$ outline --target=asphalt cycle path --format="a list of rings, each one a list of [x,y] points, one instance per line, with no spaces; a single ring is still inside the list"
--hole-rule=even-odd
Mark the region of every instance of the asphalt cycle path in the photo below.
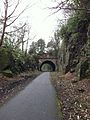
[[[11,99],[5,104],[0,108],[0,120],[56,120],[56,97],[55,90],[50,81],[50,73],[48,72],[44,72],[46,73],[43,73],[35,79],[26,87],[25,88],[25,89],[19,92],[16,96]]]

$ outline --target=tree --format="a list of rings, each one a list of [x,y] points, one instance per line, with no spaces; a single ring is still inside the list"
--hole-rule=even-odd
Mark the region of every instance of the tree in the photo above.
[[[50,42],[48,42],[47,47],[47,51],[49,54],[50,55],[56,58],[57,58],[56,64],[58,64],[56,65],[59,66],[59,62],[60,50],[60,39],[61,41],[60,36],[60,30],[58,28],[54,33],[54,37],[52,38]],[[57,71],[58,70],[60,69],[57,67]]]
[[[20,16],[26,10],[27,7],[21,11],[15,18],[15,13],[20,3],[20,0],[17,0],[17,2],[16,5],[14,7],[10,4],[11,1],[8,0],[4,0],[3,4],[4,4],[4,15],[3,14],[0,20],[1,23],[0,24],[1,25],[1,30],[0,30],[0,33],[1,33],[1,38],[0,38],[0,46],[2,46],[4,40],[4,37],[7,32],[6,32],[6,28],[10,27]],[[10,10],[10,8],[12,9],[12,7],[13,7],[13,10],[12,11]],[[11,12],[10,11],[11,11]]]
[[[4,45],[7,45],[5,44],[10,45],[11,45],[15,48],[21,48],[22,52],[26,51],[27,54],[28,44],[29,39],[30,41],[30,31],[31,27],[27,24],[29,23],[24,22],[26,23],[20,23],[17,25],[13,26],[13,28],[11,32],[7,32],[9,33],[5,35],[4,41]]]
[[[63,9],[64,11],[65,9],[66,14],[68,12],[69,13],[71,11],[79,11],[77,10],[84,11],[90,11],[90,1],[88,0],[65,0],[58,2],[58,0],[55,0],[57,1],[53,1],[57,4],[49,9],[53,9],[57,11],[53,12],[56,13]]]
[[[45,50],[45,41],[43,39],[39,39],[37,42],[37,52],[41,54],[43,54]]]
[[[54,38],[50,38],[52,39],[47,43],[47,52],[50,56],[54,56],[55,58],[55,43]]]
[[[30,46],[29,50],[29,54],[32,55],[38,54],[37,53],[37,43],[33,41]]]
[[[58,55],[58,52],[60,44],[60,34],[59,36],[60,32],[59,30],[56,30],[54,34],[54,37],[50,40],[52,41],[48,42],[47,47],[49,52],[49,50],[52,51],[50,50],[54,51],[54,55],[57,59]]]
[[[52,49],[54,48],[54,42],[53,37],[47,44],[48,51],[50,49]]]
[[[20,45],[21,43],[21,49],[23,53],[24,49],[24,44],[27,40],[27,43],[29,38],[25,39],[27,31],[29,35],[29,30],[27,30],[27,24],[25,22],[25,24],[21,29],[17,31],[18,33],[18,40],[17,44]],[[22,25],[21,24],[21,26],[22,26]],[[29,36],[28,35],[28,37],[29,37]]]

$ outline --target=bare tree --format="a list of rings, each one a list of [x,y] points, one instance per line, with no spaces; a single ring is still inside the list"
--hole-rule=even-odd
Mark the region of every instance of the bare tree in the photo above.
[[[24,50],[25,50],[26,54],[28,49],[29,40],[31,40],[30,36],[31,38],[30,33],[31,27],[28,23],[24,23],[24,25],[20,23],[21,24],[17,27],[16,25],[15,28],[17,30],[13,30],[17,32],[16,33],[14,32],[15,39],[14,44],[15,47],[21,46],[22,53]],[[25,46],[25,49],[24,48]]]
[[[16,16],[15,15],[16,10],[17,10],[20,3],[20,0],[17,0],[17,2],[12,11],[10,9],[11,12],[10,13],[8,12],[11,6],[12,8],[12,5],[10,5],[10,1],[8,0],[4,0],[3,5],[4,3],[4,14],[0,20],[1,26],[2,24],[2,29],[0,31],[1,35],[0,42],[0,46],[2,46],[4,39],[4,37],[7,32],[6,33],[6,28],[11,26],[20,16],[28,7],[29,6],[24,7],[26,8],[24,9]],[[8,15],[8,13],[9,13],[9,14]]]
[[[85,11],[90,12],[90,1],[88,0],[61,0],[59,1],[57,0],[55,1],[56,5],[48,8],[51,9],[56,10],[52,13],[54,14],[60,11],[60,10],[64,10],[66,12],[64,13],[69,13],[73,11],[73,12],[76,11]]]
[[[27,54],[28,47],[29,41],[30,39],[31,41],[30,36],[30,32],[31,28],[28,24],[27,29],[27,35],[26,44],[26,48],[25,53]]]
[[[2,33],[0,43],[0,47],[2,45],[4,37],[6,27],[7,17],[8,5],[8,0],[5,0],[4,4],[5,8],[4,15],[5,13],[4,18],[3,20],[2,18],[3,26]]]

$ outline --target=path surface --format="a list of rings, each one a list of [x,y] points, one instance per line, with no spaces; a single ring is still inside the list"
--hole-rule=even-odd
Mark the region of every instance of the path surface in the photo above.
[[[42,74],[34,80],[23,90],[17,95],[5,104],[0,108],[0,120],[56,120],[56,112],[55,95],[55,91],[53,87],[50,82],[50,76],[48,72]]]

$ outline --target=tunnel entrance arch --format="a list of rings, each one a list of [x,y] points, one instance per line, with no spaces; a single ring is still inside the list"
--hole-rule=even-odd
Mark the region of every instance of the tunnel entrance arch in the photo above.
[[[40,71],[55,71],[56,70],[56,65],[52,61],[47,60],[41,63],[41,65],[40,65]],[[47,69],[46,70],[42,69],[44,65],[49,65],[49,66],[47,66]],[[49,66],[50,66],[50,67]],[[49,67],[49,68],[48,68]]]
[[[54,56],[49,55],[48,53],[45,53],[41,55],[40,54],[38,58],[39,62],[39,70],[42,71],[42,67],[47,64],[48,65],[52,68],[52,71],[56,71],[58,66],[57,67],[58,60],[59,59]]]

